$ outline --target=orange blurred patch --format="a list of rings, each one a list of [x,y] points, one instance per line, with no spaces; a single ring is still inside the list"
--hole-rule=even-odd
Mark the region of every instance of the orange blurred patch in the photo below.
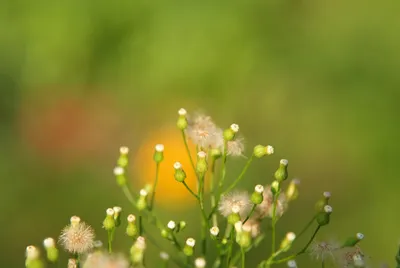
[[[155,169],[156,165],[153,160],[154,148],[155,144],[164,144],[165,148],[164,153],[164,160],[160,165],[158,186],[157,185],[155,202],[157,206],[165,206],[177,208],[195,204],[196,202],[194,198],[183,185],[174,179],[174,171],[173,164],[178,160],[182,165],[187,175],[186,182],[191,189],[196,193],[196,177],[192,167],[188,156],[179,130],[175,128],[167,127],[155,132],[146,139],[135,155],[133,170],[137,175],[138,181],[134,184],[139,184],[141,188],[147,183],[153,184],[155,177]],[[195,151],[194,146],[191,146],[191,153],[195,160]]]

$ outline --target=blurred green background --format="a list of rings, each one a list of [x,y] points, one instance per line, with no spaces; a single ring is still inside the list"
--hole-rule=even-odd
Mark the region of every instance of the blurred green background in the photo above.
[[[164,138],[164,125],[174,127],[178,108],[185,107],[190,112],[200,109],[211,115],[221,127],[227,127],[233,122],[238,123],[246,140],[248,156],[257,143],[275,145],[276,155],[253,164],[240,187],[249,190],[257,183],[268,184],[280,158],[289,158],[291,177],[299,177],[302,181],[300,197],[281,220],[278,235],[282,236],[288,231],[299,231],[310,218],[314,204],[323,191],[331,191],[334,212],[330,226],[322,230],[319,238],[343,238],[362,231],[366,238],[361,245],[374,268],[384,261],[392,265],[399,240],[398,188],[400,184],[397,172],[400,126],[400,52],[400,21],[398,15],[400,1],[331,1],[301,0],[230,2],[208,2],[76,1],[47,1],[7,0],[0,3],[0,128],[1,224],[0,239],[3,249],[1,260],[3,267],[23,267],[25,247],[30,244],[40,245],[46,236],[56,237],[72,215],[77,215],[94,226],[100,239],[107,238],[101,227],[106,208],[115,205],[130,207],[116,185],[112,173],[120,145],[128,145],[135,160],[140,147],[152,148],[157,141],[148,139],[149,135]],[[190,226],[183,236],[199,236],[194,226],[199,221],[191,204],[182,208],[182,201],[164,206],[176,212],[162,214],[163,221],[186,219]],[[258,250],[248,254],[251,268],[269,252],[269,243],[265,242]],[[245,163],[245,159],[236,159],[230,165],[228,179],[233,180]],[[127,251],[130,243],[121,230],[116,248]],[[132,169],[132,181],[139,186],[141,173],[140,166]],[[300,267],[316,267],[306,255],[298,260]],[[148,267],[157,267],[157,257],[150,257]],[[158,251],[149,244],[150,255],[158,256]]]

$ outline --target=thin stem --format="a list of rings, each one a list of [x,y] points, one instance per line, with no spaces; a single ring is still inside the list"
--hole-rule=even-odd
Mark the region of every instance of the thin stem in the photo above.
[[[325,261],[323,260],[322,259],[321,268],[325,268]]]
[[[243,247],[241,247],[241,251],[242,261],[242,268],[245,268],[245,251]]]
[[[111,253],[112,253],[112,230],[108,230],[108,252]]]
[[[230,191],[241,181],[249,167],[252,162],[254,158],[254,153],[248,160],[242,171],[236,180],[222,193],[222,195]]]
[[[276,240],[276,227],[275,229],[276,221],[276,209],[279,195],[279,191],[274,198],[273,207],[272,221],[271,225],[272,229],[272,250],[273,254],[275,252]]]
[[[219,189],[221,190],[222,187],[226,176],[226,171],[227,153],[227,141],[224,141],[224,149],[222,157],[221,178],[219,182]]]
[[[243,224],[245,224],[251,216],[255,210],[255,209],[257,205],[258,204],[253,204],[252,208],[248,215],[242,223]]]
[[[199,186],[199,190],[198,194],[200,207],[201,211],[202,223],[202,231],[201,235],[202,239],[202,252],[204,256],[206,254],[206,250],[207,244],[206,238],[208,223],[208,219],[204,209],[204,174],[201,174],[199,177],[199,182],[200,182]]]
[[[144,232],[143,225],[143,219],[142,215],[139,215],[138,223],[139,235],[142,236]]]
[[[176,247],[178,251],[182,251],[182,247],[181,246],[177,240],[175,235],[172,233],[171,232],[171,236],[173,241],[174,246]]]
[[[234,235],[233,234],[234,232],[233,228],[231,228],[229,235],[229,240],[228,238],[229,242],[227,259],[227,266],[225,267],[229,268],[230,262],[231,262],[233,246],[233,239]],[[232,227],[232,225],[230,226]]]
[[[316,218],[317,214],[315,215],[314,215],[312,219],[310,221],[303,229],[296,237],[297,239],[307,231],[308,229],[312,224]]]
[[[199,200],[199,196],[194,193],[189,187],[184,180],[182,183],[191,194],[198,200]]]
[[[156,188],[158,183],[159,173],[159,168],[160,164],[158,161],[156,164],[156,172],[155,179],[153,187],[153,191],[149,208],[150,211],[152,211],[154,203],[155,196],[156,192]]]
[[[122,189],[129,202],[134,206],[136,207],[136,204],[134,200],[134,197],[130,191],[127,185],[126,184],[120,187],[122,188]]]
[[[195,172],[196,172],[196,170],[193,159],[191,155],[189,147],[187,141],[186,135],[183,129],[181,132],[185,147],[186,150],[192,167]]]
[[[211,163],[211,167],[210,186],[210,192],[211,204],[211,208],[216,207],[216,202],[215,191],[214,187],[215,187],[214,183],[215,169],[215,160],[216,160],[213,156]],[[217,214],[212,211],[210,215],[211,215],[212,219],[213,226],[217,226],[218,223]]]

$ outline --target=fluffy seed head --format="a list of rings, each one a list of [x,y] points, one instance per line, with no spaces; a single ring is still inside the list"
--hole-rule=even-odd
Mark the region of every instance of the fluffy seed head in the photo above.
[[[255,212],[255,218],[260,219],[267,217],[272,218],[273,212],[273,207],[274,199],[273,194],[271,191],[271,186],[265,186],[264,189],[263,196],[263,200],[261,204],[257,205]],[[282,192],[279,196],[277,201],[276,212],[277,217],[281,217],[288,207],[288,201],[285,193]]]
[[[287,166],[288,164],[288,160],[286,159],[281,159],[280,162],[281,165]]]
[[[182,164],[179,162],[175,162],[173,166],[175,170],[176,169],[177,170],[182,169]]]
[[[35,246],[31,245],[29,246],[27,246],[26,251],[26,258],[29,260],[37,259],[39,256],[39,251]]]
[[[253,238],[257,237],[260,234],[261,230],[261,222],[258,220],[253,218],[249,218],[243,225],[243,230],[250,233]]]
[[[122,256],[123,255],[118,255],[110,254],[102,252],[94,252],[96,253],[89,254],[83,264],[83,268],[129,268],[129,261]]]
[[[129,148],[125,146],[121,146],[120,149],[120,154],[125,155],[129,153]]]
[[[76,254],[80,254],[85,253],[89,251],[93,248],[94,239],[95,235],[94,236],[94,231],[91,226],[90,226],[84,222],[79,221],[74,224],[71,217],[71,224],[66,226],[62,231],[59,238],[59,241],[68,252]]]
[[[200,158],[204,158],[208,155],[203,151],[199,151],[197,154],[198,157]]]
[[[325,205],[324,207],[324,211],[329,214],[332,213],[333,209],[330,205]]]
[[[211,235],[216,236],[219,234],[219,228],[216,226],[214,226],[210,228],[210,231]]]
[[[194,247],[195,245],[195,239],[191,238],[188,238],[186,241],[186,245],[190,247]]]
[[[124,169],[121,167],[118,166],[114,168],[113,172],[115,176],[119,176],[124,174]]]
[[[286,234],[286,238],[289,242],[293,242],[295,240],[296,236],[293,232],[290,232]]]
[[[162,144],[158,144],[155,146],[155,150],[158,152],[163,152],[164,150],[164,145]]]
[[[165,261],[169,260],[169,254],[165,252],[161,251],[163,252],[160,252],[160,258]]]
[[[356,236],[358,240],[362,240],[364,238],[364,234],[360,233],[357,233]]]
[[[178,115],[183,116],[187,115],[187,111],[183,108],[182,108],[178,110]]]
[[[231,124],[230,129],[235,133],[237,133],[239,130],[239,125],[237,124]]]
[[[172,230],[175,229],[176,225],[176,223],[175,222],[171,220],[171,221],[168,222],[167,227]]]
[[[334,253],[338,248],[339,250],[340,246],[337,242],[333,242],[317,241],[314,240],[310,246],[310,248],[309,253],[311,257],[318,261],[323,261],[327,259],[328,258],[334,259]]]
[[[43,244],[46,249],[50,248],[55,247],[55,243],[56,244],[54,239],[49,237],[49,238],[44,239]]]
[[[244,151],[244,142],[243,144],[244,139],[242,138],[237,138],[237,139],[230,141],[227,142],[227,154],[233,156],[242,156]]]
[[[247,192],[232,192],[222,196],[218,209],[223,216],[228,217],[234,211],[238,211],[233,213],[239,213],[240,217],[243,218],[247,216],[251,207],[251,202],[249,196]]]
[[[256,192],[261,194],[262,193],[264,192],[264,187],[263,186],[259,184],[260,185],[257,185],[255,186],[255,190]]]
[[[206,267],[206,262],[204,258],[200,257],[198,258],[196,258],[195,261],[195,267],[198,268],[202,268]]]
[[[210,116],[200,115],[195,116],[194,120],[190,120],[187,130],[187,134],[189,138],[194,144],[199,146],[199,147],[208,149],[209,147],[215,148],[219,148],[223,143],[223,131],[215,125]]]
[[[135,222],[136,218],[133,214],[129,214],[127,217],[128,222],[132,223]]]
[[[270,145],[267,145],[266,148],[267,155],[271,155],[274,154],[274,147]]]

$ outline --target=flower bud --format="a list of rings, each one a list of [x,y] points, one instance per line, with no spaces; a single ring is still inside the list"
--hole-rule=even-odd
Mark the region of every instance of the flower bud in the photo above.
[[[135,265],[142,265],[143,263],[144,256],[144,252],[146,248],[145,238],[140,236],[136,239],[136,241],[133,245],[130,250],[131,258],[131,260],[135,267],[137,266]]]
[[[348,238],[344,243],[342,247],[352,247],[354,246],[364,238],[364,235],[361,233],[357,233],[356,235]]]
[[[263,197],[264,187],[261,185],[256,185],[255,187],[255,191],[252,193],[251,198],[252,203],[257,205],[262,203],[263,199]]]
[[[139,211],[141,211],[147,208],[147,199],[148,191],[145,190],[145,189],[141,189],[143,190],[140,190],[140,195],[136,203],[136,206]]]
[[[169,221],[167,225],[168,229],[171,229],[169,230],[174,231],[176,227],[176,223],[175,222],[171,220],[172,221]]]
[[[297,179],[293,179],[290,183],[286,191],[286,196],[288,200],[288,201],[292,201],[296,199],[298,196],[298,186],[300,183],[301,182]]]
[[[186,129],[188,125],[187,117],[187,111],[185,109],[181,108],[178,112],[179,118],[178,116],[177,125],[178,129],[183,130],[185,130]]]
[[[174,174],[175,180],[177,180],[179,182],[183,182],[186,178],[186,174],[184,170],[183,171],[182,166],[180,162],[175,162],[174,165],[175,172]]]
[[[276,180],[272,182],[271,185],[271,191],[274,196],[278,194],[280,191],[280,182]]]
[[[26,249],[26,260],[25,264],[27,268],[42,268],[44,267],[44,263],[40,260],[39,256],[40,254],[38,249],[34,246],[28,246]]]
[[[162,229],[161,231],[161,235],[163,238],[170,239],[170,231],[166,229]]]
[[[220,149],[218,148],[211,148],[209,151],[209,155],[215,159],[217,159],[221,157],[222,155],[222,153]]]
[[[207,166],[206,157],[206,153],[202,151],[201,151],[197,153],[197,158],[196,169],[197,173],[201,174],[205,174],[205,171],[206,173],[208,167]]]
[[[113,172],[116,178],[117,183],[119,186],[123,186],[126,185],[126,178],[124,172],[125,174],[125,171],[123,167],[118,166],[114,168]]]
[[[58,260],[59,252],[56,246],[55,240],[52,238],[46,238],[43,243],[46,251],[47,257],[47,258],[50,262],[54,263]]]
[[[258,158],[260,158],[266,155],[272,155],[274,152],[274,148],[270,145],[265,146],[261,145],[257,145],[254,147],[253,154]]]
[[[126,168],[128,164],[128,156],[129,148],[125,146],[121,146],[123,147],[120,147],[120,154],[119,158],[117,162],[117,165],[123,168]]]
[[[287,179],[288,175],[287,167],[288,165],[288,160],[284,159],[281,159],[280,162],[280,164],[274,175],[275,179],[281,182]]]
[[[293,232],[288,232],[290,233],[287,233],[284,239],[281,243],[280,248],[281,251],[284,252],[288,251],[291,247],[294,240],[295,240],[296,236]]]
[[[193,247],[194,249],[195,244],[195,240],[192,238],[188,238],[186,241],[186,243],[183,249],[184,254],[187,256],[192,256],[194,252]]]
[[[114,206],[113,208],[114,212],[114,216],[115,224],[116,227],[120,226],[121,222],[121,216],[122,208],[117,206]]]
[[[331,214],[333,210],[331,206],[327,205],[325,206],[323,211],[318,213],[316,219],[317,223],[321,226],[323,226],[329,224],[330,220],[330,214]]]
[[[329,192],[324,192],[323,195],[323,197],[316,203],[315,208],[317,212],[319,212],[323,211],[325,206],[328,205],[329,200],[331,196],[331,193]]]
[[[294,260],[290,260],[287,262],[287,266],[290,268],[297,268],[298,267],[296,261]]]
[[[186,222],[184,221],[180,221],[177,226],[177,230],[175,231],[179,232],[185,229],[186,225]]]
[[[232,124],[229,129],[224,130],[223,135],[225,141],[231,141],[235,138],[235,134],[239,131],[239,126],[236,124]]]
[[[195,268],[205,268],[206,266],[206,260],[204,258],[200,257],[198,258],[196,258],[194,264],[195,262]]]
[[[131,214],[127,216],[128,224],[126,230],[126,234],[131,237],[136,237],[138,234],[138,229],[135,223],[136,221],[136,217],[132,214]]]
[[[103,222],[103,226],[105,230],[109,231],[115,228],[115,222],[114,215],[115,213],[113,209],[112,208],[108,208],[106,211],[106,217]]]
[[[162,144],[158,144],[155,146],[155,150],[154,153],[153,158],[156,163],[161,163],[163,161],[164,157],[163,153],[164,151],[164,145]]]
[[[219,232],[219,228],[216,226],[214,226],[210,228],[210,234],[214,237],[218,236]]]

